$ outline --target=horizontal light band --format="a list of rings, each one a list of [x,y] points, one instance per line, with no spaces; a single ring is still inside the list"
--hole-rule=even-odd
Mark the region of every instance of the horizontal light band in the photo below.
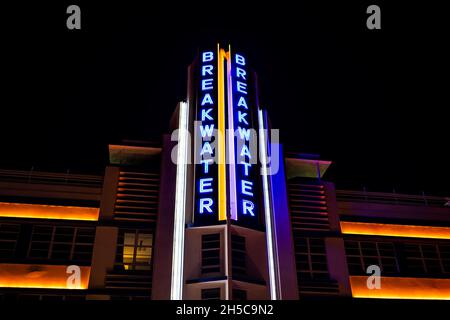
[[[68,280],[72,273],[67,273],[67,266],[55,265],[36,265],[14,264],[0,264],[0,287],[13,288],[35,288],[58,289],[75,289],[82,290],[88,288],[90,272],[90,267],[85,266],[80,267],[80,281],[79,286],[74,287],[67,284]]]
[[[73,220],[78,220],[97,221],[99,216],[99,208],[84,207],[62,206],[32,204],[10,203],[0,202],[0,217],[25,218],[50,219]]]
[[[410,299],[433,300],[450,300],[450,279],[411,278],[393,277],[381,277],[380,281],[381,285],[381,289],[369,289],[367,285],[367,276],[351,276],[350,281],[353,298],[367,298],[390,299]]]
[[[450,239],[450,228],[448,227],[421,226],[386,224],[375,223],[353,222],[346,222],[340,221],[341,233],[346,234],[371,235],[381,236],[404,237],[419,238],[442,239]]]

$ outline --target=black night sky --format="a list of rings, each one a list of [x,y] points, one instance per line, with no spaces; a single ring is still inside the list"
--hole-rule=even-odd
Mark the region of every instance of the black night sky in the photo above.
[[[450,170],[448,109],[449,103],[447,11],[435,4],[394,1],[388,3],[377,1],[314,1],[236,2],[228,1],[195,3],[186,0],[185,4],[123,1],[119,3],[75,0],[50,3],[20,2],[12,6],[2,5],[2,66],[0,143],[1,147],[0,168],[48,170],[101,173],[107,161],[107,144],[127,139],[160,141],[162,133],[168,132],[169,119],[178,101],[185,99],[187,67],[194,58],[197,47],[219,41],[245,52],[259,77],[262,104],[268,108],[273,126],[281,129],[282,139],[288,149],[305,153],[319,153],[323,159],[335,161],[326,177],[336,183],[338,188],[363,188],[374,191],[418,193],[424,190],[429,194],[450,195]],[[382,14],[382,30],[366,29],[366,7],[371,4],[379,4]],[[66,29],[66,7],[77,3],[81,8],[82,30]]]

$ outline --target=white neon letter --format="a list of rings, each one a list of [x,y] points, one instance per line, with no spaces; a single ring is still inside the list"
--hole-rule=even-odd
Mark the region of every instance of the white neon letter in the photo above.
[[[204,52],[202,56],[202,62],[206,62],[211,61],[213,60],[214,56],[212,51],[207,51],[209,52]]]
[[[213,75],[212,70],[213,70],[213,66],[211,65],[204,65],[206,66],[202,66],[202,76],[205,76],[206,74],[207,73],[212,76]]]
[[[236,63],[240,65],[245,66],[245,58],[242,56],[238,54],[236,54],[235,56],[236,60],[235,58]]]
[[[253,193],[251,192],[253,184],[253,182],[244,180],[242,180],[241,183],[241,189],[242,193],[249,196],[253,196]]]
[[[204,213],[204,209],[207,209],[205,210],[209,212],[207,213],[211,213],[213,212],[211,208],[210,207],[212,206],[213,202],[214,201],[210,198],[201,198],[200,201],[200,209],[199,207],[200,214],[202,214]]]
[[[253,202],[252,202],[248,200],[243,200],[242,205],[243,203],[243,214],[246,215],[248,213],[250,213],[251,216],[255,216],[255,214],[253,212],[254,206]]]

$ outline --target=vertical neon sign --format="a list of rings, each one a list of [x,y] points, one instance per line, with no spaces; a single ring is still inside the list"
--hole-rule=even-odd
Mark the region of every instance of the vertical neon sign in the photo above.
[[[199,80],[197,95],[197,104],[194,135],[196,135],[195,140],[195,187],[196,195],[194,211],[194,222],[197,224],[207,224],[216,223],[218,218],[218,174],[217,155],[218,147],[214,136],[218,126],[218,69],[216,52],[212,51],[205,51],[200,54],[199,66],[197,75]]]
[[[234,139],[228,141],[231,145],[231,152],[234,152],[234,158],[235,162],[234,166],[230,168],[230,183],[235,185],[231,188],[235,194],[235,201],[231,201],[231,218],[245,225],[256,225],[259,221],[259,209],[257,204],[259,199],[258,176],[259,169],[256,165],[257,161],[256,135],[254,129],[254,110],[256,110],[255,100],[256,100],[254,89],[250,83],[251,75],[245,57],[239,53],[231,54],[231,50],[229,53],[229,94],[229,103],[233,105],[229,109],[229,117],[233,119],[229,121],[229,129],[233,130]]]
[[[257,137],[255,128],[257,127],[257,104],[255,79],[247,64],[246,58],[242,54],[236,53],[232,54],[230,47],[228,52],[218,46],[216,50],[202,51],[197,62],[196,73],[197,93],[195,119],[195,177],[194,224],[199,225],[216,224],[220,221],[229,218],[247,226],[256,226],[260,223],[259,202],[261,190],[259,171],[257,164]]]

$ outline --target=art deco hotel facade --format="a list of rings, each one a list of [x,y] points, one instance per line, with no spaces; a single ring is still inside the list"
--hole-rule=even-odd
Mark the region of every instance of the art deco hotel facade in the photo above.
[[[312,297],[407,299],[450,299],[450,208],[448,199],[430,196],[337,190],[332,182],[325,179],[327,170],[332,163],[313,155],[285,152],[281,143],[272,139],[267,111],[259,106],[256,75],[248,66],[247,57],[231,49],[218,47],[202,49],[188,70],[187,99],[177,105],[169,126],[178,133],[164,135],[159,144],[128,142],[109,146],[109,159],[102,176],[28,171],[0,170],[0,301],[35,300],[91,300],[216,299],[233,300],[306,299]],[[381,288],[369,288],[367,268],[372,265],[379,267]],[[260,156],[253,150],[256,143]]]

